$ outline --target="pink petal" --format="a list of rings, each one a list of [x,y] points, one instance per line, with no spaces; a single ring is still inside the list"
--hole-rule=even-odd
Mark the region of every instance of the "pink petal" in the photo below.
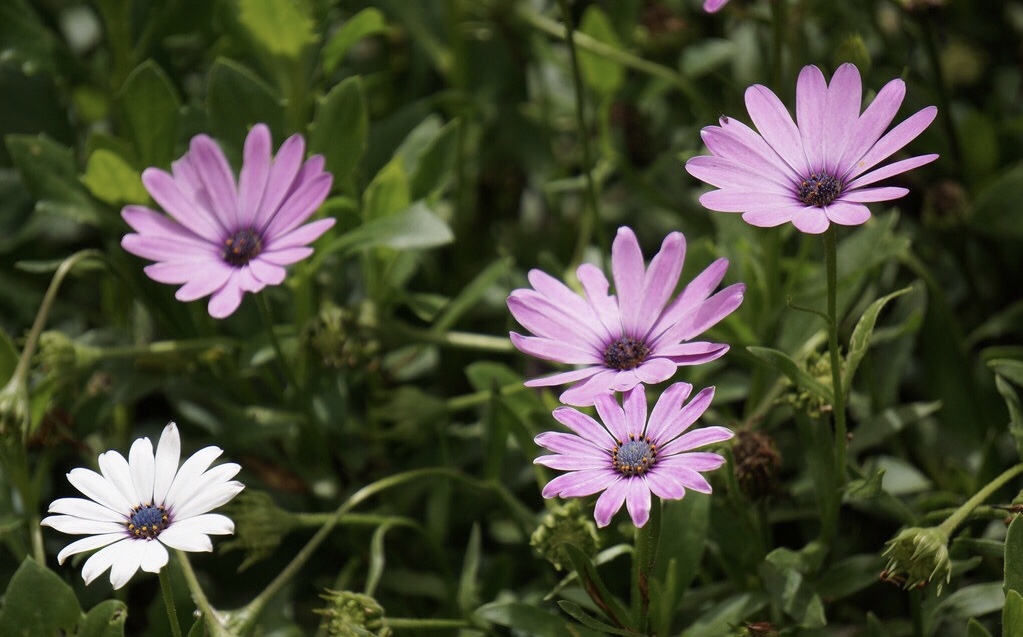
[[[633,478],[625,480],[626,488],[626,503],[628,511],[636,528],[642,528],[647,522],[649,518],[651,506],[651,494],[645,480]]]
[[[825,111],[827,115],[825,121],[823,152],[827,165],[823,167],[828,174],[841,175],[842,159],[859,120],[862,95],[862,86],[859,71],[853,64],[843,63],[834,74],[827,92]]]
[[[609,370],[605,368],[586,380],[571,387],[560,395],[559,400],[563,403],[575,406],[586,406],[593,405],[597,397],[610,394],[612,386],[619,374],[618,370]]]
[[[838,170],[837,174],[844,177],[869,148],[875,144],[893,120],[905,96],[906,90],[905,83],[900,79],[894,79],[889,82],[880,90],[871,103],[859,118],[855,130],[850,137],[849,144],[841,161],[837,164]]]
[[[522,336],[516,333],[511,333],[510,337],[513,345],[522,352],[547,360],[569,364],[604,365],[603,358],[590,350],[580,348],[573,344],[555,340],[539,337]]]
[[[265,228],[277,211],[284,198],[291,192],[293,183],[301,167],[305,149],[305,144],[302,136],[296,134],[287,139],[280,148],[269,170],[266,186],[258,211],[254,218],[254,227],[259,228]]]
[[[142,172],[142,181],[152,197],[163,209],[185,227],[208,241],[219,244],[229,233],[220,219],[206,210],[197,202],[184,194],[173,177],[164,171],[156,168],[148,168]]]
[[[686,433],[668,444],[662,446],[660,450],[661,458],[698,448],[706,445],[724,441],[732,438],[734,434],[731,430],[720,426],[710,426],[699,428]]]
[[[796,228],[803,232],[810,234],[819,234],[824,232],[828,228],[830,224],[822,208],[815,207],[805,207],[795,214],[792,221]]]
[[[889,157],[896,152],[904,147],[926,129],[935,118],[938,110],[931,105],[919,111],[895,127],[885,135],[860,158],[850,170],[847,179],[853,179]]]
[[[565,384],[587,379],[597,374],[604,372],[605,368],[602,366],[595,366],[550,375],[529,380],[524,383],[525,387],[544,387]],[[585,404],[590,405],[592,402]]]
[[[261,227],[255,223],[266,186],[271,164],[271,148],[272,142],[269,129],[264,123],[254,125],[246,137],[243,154],[243,163],[240,173],[238,191],[238,208],[241,226]]]
[[[594,405],[601,421],[619,444],[629,440],[630,434],[634,436],[642,435],[645,423],[639,423],[638,427],[634,428],[632,423],[626,417],[625,412],[613,394],[604,394],[594,398]]]
[[[230,230],[240,228],[237,198],[233,173],[219,145],[206,135],[197,135],[190,142],[190,154],[200,180],[210,198],[213,210],[224,223],[225,228]]]
[[[797,174],[807,174],[809,167],[801,144],[799,131],[786,108],[774,93],[762,85],[753,85],[746,90],[745,97],[747,109],[759,133],[775,151],[785,163],[789,167]]]
[[[541,492],[544,498],[558,497],[581,497],[593,494],[606,488],[619,479],[619,475],[610,469],[596,469],[571,472],[557,476],[548,483]]]
[[[865,223],[871,215],[869,209],[862,204],[849,202],[844,199],[833,202],[825,208],[826,213],[829,219],[836,224],[850,226]]]
[[[841,197],[840,201],[856,203],[867,203],[881,201],[887,201],[903,197],[910,191],[906,188],[900,187],[879,187],[860,189],[844,193]]]
[[[306,247],[298,247],[275,250],[269,250],[265,251],[259,255],[259,259],[272,264],[283,266],[292,264],[303,260],[312,255],[314,249]]]
[[[651,261],[643,279],[638,315],[635,319],[641,325],[645,323],[647,327],[652,326],[673,293],[680,277],[685,256],[686,246],[684,236],[678,232],[671,232],[664,240],[659,251]],[[638,336],[644,336],[649,329],[642,328],[637,332],[632,333]]]
[[[208,304],[208,311],[211,317],[221,319],[228,317],[238,308],[241,302],[243,294],[243,290],[237,279],[236,275],[232,272],[232,276],[212,295]]]
[[[289,233],[309,218],[320,206],[324,201],[329,193],[332,185],[332,176],[328,173],[320,173],[292,193],[280,206],[277,212],[272,218],[265,232],[266,236],[272,238]]]
[[[612,270],[616,294],[619,300],[619,307],[624,335],[638,337],[641,333],[642,318],[640,314],[642,303],[642,288],[644,280],[645,270],[643,257],[637,238],[631,229],[623,226],[619,228],[612,246]]]
[[[757,171],[751,170],[750,166],[726,158],[713,155],[701,155],[689,159],[686,163],[685,168],[691,175],[713,186],[720,188],[727,188],[745,191],[761,191],[780,194],[790,193],[791,181],[771,172]]]
[[[659,356],[647,360],[635,369],[634,373],[636,377],[641,383],[652,384],[660,383],[672,377],[675,373],[678,366],[675,362],[668,358]]]
[[[824,165],[824,151],[823,142],[825,133],[826,103],[828,92],[826,80],[818,67],[811,65],[803,66],[797,80],[796,99],[797,121],[802,143],[811,170],[821,170]]]
[[[606,337],[607,342],[615,340],[622,334],[622,326],[616,297],[608,294],[609,284],[603,272],[592,264],[584,263],[577,268],[576,275],[583,288],[586,298],[603,330],[600,334]]]
[[[264,248],[268,251],[276,251],[296,247],[305,246],[316,240],[335,224],[336,220],[333,216],[311,222],[280,236],[269,237]]]
[[[553,418],[570,429],[581,437],[605,449],[611,448],[616,442],[608,430],[602,426],[590,416],[572,408],[563,406],[555,409],[552,413]]]
[[[628,479],[619,479],[604,490],[595,504],[594,516],[598,527],[602,528],[607,526],[616,512],[620,509],[626,498]]]
[[[892,163],[864,174],[847,184],[845,188],[849,191],[859,188],[907,171],[931,162],[937,159],[940,156],[936,154],[929,154],[909,158]]]

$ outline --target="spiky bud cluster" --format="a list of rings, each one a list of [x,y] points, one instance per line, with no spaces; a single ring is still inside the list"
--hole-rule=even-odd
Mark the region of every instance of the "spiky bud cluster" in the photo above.
[[[385,625],[383,620],[384,610],[376,600],[368,595],[347,591],[336,591],[328,590],[319,596],[328,603],[327,607],[315,611],[323,617],[321,627],[332,637],[389,637],[393,631]]]
[[[951,573],[951,563],[948,550],[949,536],[942,529],[935,527],[922,528],[912,527],[902,531],[886,543],[887,548],[882,555],[888,560],[887,565],[881,576],[883,580],[898,584],[907,589],[921,587],[932,581],[936,582],[938,595],[940,595],[942,587],[950,581]]]
[[[235,537],[223,545],[225,551],[240,549],[246,553],[245,558],[238,570],[243,571],[253,564],[269,557],[277,549],[283,538],[295,525],[295,518],[292,514],[277,507],[270,495],[262,491],[246,489],[228,505],[225,513],[235,521]]]
[[[546,559],[559,571],[570,565],[569,558],[564,548],[565,543],[573,544],[589,556],[595,555],[600,545],[595,524],[591,517],[583,512],[578,500],[571,500],[567,504],[558,507],[545,515],[540,525],[532,534],[530,544],[540,556]]]

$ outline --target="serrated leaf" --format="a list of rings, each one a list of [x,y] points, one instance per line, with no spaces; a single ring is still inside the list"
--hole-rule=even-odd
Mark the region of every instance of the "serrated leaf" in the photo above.
[[[315,117],[310,134],[310,151],[325,155],[326,169],[333,174],[336,183],[344,180],[358,163],[366,149],[368,141],[368,117],[361,78],[357,76],[346,79],[336,86],[318,103]]]
[[[871,303],[858,321],[850,338],[848,354],[846,358],[842,383],[843,387],[842,391],[848,394],[855,372],[870,346],[870,339],[879,314],[886,304],[892,300],[911,291],[913,287],[907,287],[880,298]]]
[[[128,613],[127,604],[119,600],[107,600],[95,606],[87,613],[78,630],[75,637],[123,637]]]
[[[597,93],[607,96],[617,91],[624,79],[624,69],[620,63],[584,50],[578,50],[578,61],[584,82]],[[578,30],[598,41],[617,49],[622,49],[622,43],[606,14],[596,5],[590,5],[585,11],[579,25]]]
[[[257,123],[265,123],[274,134],[283,130],[283,112],[279,97],[273,89],[249,69],[229,59],[219,57],[210,68],[207,91],[211,130],[218,139],[235,148],[242,148],[246,136],[250,128]]]
[[[300,0],[238,0],[239,13],[238,18],[240,23],[263,49],[274,55],[296,60],[306,47],[315,42],[315,24],[305,3]]]
[[[100,148],[90,155],[82,181],[94,197],[112,205],[131,203],[143,204],[149,200],[149,195],[142,183],[140,173],[119,155],[112,151]]]
[[[363,39],[372,35],[386,32],[387,26],[384,14],[379,10],[373,7],[369,7],[357,13],[347,20],[334,34],[323,48],[321,59],[325,74],[330,75],[341,63],[354,44]]]
[[[134,69],[127,77],[116,99],[125,121],[127,132],[143,166],[167,167],[173,158],[180,122],[180,101],[173,85],[162,69],[153,60],[147,60]]]
[[[801,366],[784,352],[771,348],[756,346],[750,346],[746,349],[752,354],[786,376],[791,381],[800,388],[810,392],[828,403],[833,402],[831,388],[812,376]]]
[[[55,635],[62,631],[66,634],[72,634],[82,614],[73,590],[61,578],[44,566],[40,565],[31,558],[26,558],[10,580],[0,610],[0,635],[11,636]]]

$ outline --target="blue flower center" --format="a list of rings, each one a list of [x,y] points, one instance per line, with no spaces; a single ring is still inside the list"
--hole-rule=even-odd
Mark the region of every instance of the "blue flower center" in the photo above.
[[[245,228],[235,232],[225,240],[222,255],[223,260],[232,266],[240,267],[245,265],[262,252],[262,237],[254,228]]]
[[[842,185],[837,178],[825,173],[812,173],[801,182],[798,191],[799,198],[805,204],[817,207],[822,207],[831,203],[841,194]]]
[[[611,368],[621,370],[630,370],[639,366],[645,360],[651,349],[638,339],[625,336],[607,345],[603,354],[605,363]]]
[[[129,532],[136,538],[149,540],[154,539],[169,525],[169,517],[165,507],[148,504],[138,506],[133,508],[126,526]]]
[[[627,476],[644,474],[653,466],[656,460],[656,446],[646,437],[638,439],[631,435],[629,441],[624,443],[619,442],[612,451],[612,463],[614,468],[623,475]]]

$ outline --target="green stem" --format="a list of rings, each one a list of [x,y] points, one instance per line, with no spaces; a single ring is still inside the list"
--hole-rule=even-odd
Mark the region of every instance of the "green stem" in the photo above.
[[[842,381],[842,360],[840,355],[838,338],[839,320],[837,313],[837,229],[835,224],[831,224],[825,233],[824,241],[827,281],[827,305],[829,349],[833,394],[833,414],[835,429],[835,466],[838,490],[844,486],[846,479],[847,434],[844,391]],[[840,497],[837,493],[834,497]]]
[[[649,575],[655,562],[660,531],[662,503],[658,497],[652,495],[650,517],[645,525],[636,529],[635,544],[633,553],[632,588],[632,603],[633,627],[636,632],[642,635],[647,633],[649,603]]]
[[[179,550],[175,552],[194,602],[203,616],[207,630],[214,637],[236,637],[236,634],[223,625],[217,612],[210,604],[195,574],[185,553]]]
[[[159,575],[160,585],[173,637],[182,637],[182,634],[177,615],[169,575],[169,569],[165,567],[160,570]]]
[[[279,368],[285,381],[294,391],[298,392],[298,385],[293,373],[284,356],[283,350],[275,333],[272,312],[265,294],[260,293],[256,294],[259,311],[277,360]]]
[[[583,83],[576,44],[576,36],[570,7],[567,0],[557,0],[564,23],[565,40],[568,46],[575,94],[575,113],[582,158],[583,171],[586,182],[587,211],[582,216],[572,263],[578,265],[583,259],[595,229],[598,225],[600,217],[599,202],[593,177],[593,164],[590,146],[589,131],[585,115],[585,87]],[[598,233],[603,254],[607,252],[602,233]]]
[[[448,413],[453,413],[481,405],[485,404],[494,398],[495,390],[482,390],[473,393],[455,397],[447,400],[446,405]],[[528,389],[520,382],[516,382],[511,384],[503,386],[497,389],[496,393],[501,396],[511,395]]]
[[[515,351],[507,336],[496,336],[466,332],[453,331],[441,332],[409,326],[398,322],[389,322],[387,329],[395,335],[423,342],[454,348],[496,353],[510,353]]]
[[[427,619],[405,618],[385,618],[383,621],[388,628],[395,629],[432,630],[449,630],[453,629],[468,630],[474,630],[482,632],[487,632],[482,629],[475,627],[468,621],[459,619]]]
[[[973,511],[996,491],[1003,486],[1010,480],[1023,473],[1023,462],[1007,470],[990,482],[962,505],[943,522],[939,525],[938,529],[950,537],[955,530]]]

